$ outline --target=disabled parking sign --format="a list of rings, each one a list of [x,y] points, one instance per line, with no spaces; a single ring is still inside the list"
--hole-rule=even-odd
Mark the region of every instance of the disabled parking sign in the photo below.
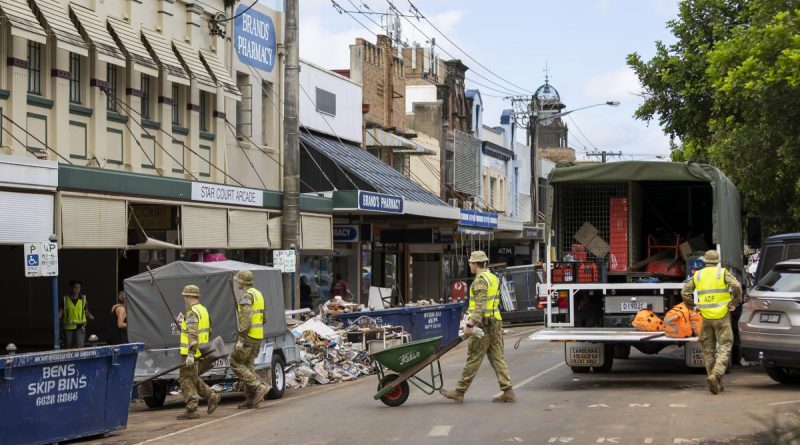
[[[25,243],[24,245],[25,277],[47,277],[58,276],[58,248],[57,243],[51,242],[44,243]]]

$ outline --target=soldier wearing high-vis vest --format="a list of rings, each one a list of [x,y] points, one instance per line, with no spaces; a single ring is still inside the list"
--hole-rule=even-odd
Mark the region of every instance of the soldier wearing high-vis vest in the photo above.
[[[454,390],[441,389],[440,393],[445,397],[459,403],[463,403],[464,395],[471,384],[480,367],[484,356],[488,356],[490,363],[496,374],[502,394],[492,399],[494,403],[516,402],[508,367],[504,359],[504,345],[502,319],[499,308],[500,298],[500,286],[498,278],[487,269],[488,263],[488,258],[484,251],[473,251],[469,260],[470,269],[475,278],[470,288],[470,296],[464,337],[468,339],[467,360],[460,380]],[[478,326],[485,334],[481,337],[473,335],[473,330]]]
[[[76,348],[83,348],[85,341],[85,328],[88,321],[94,319],[88,307],[87,295],[82,294],[82,283],[78,281],[70,281],[70,295],[65,295],[62,300],[62,305],[59,311],[59,315],[65,335],[65,346],[67,349]]]
[[[714,250],[708,250],[703,257],[705,267],[697,271],[691,279],[687,281],[681,292],[682,298],[687,307],[699,311],[703,318],[703,325],[699,339],[707,372],[707,381],[710,392],[716,394],[724,390],[722,379],[729,361],[734,338],[731,322],[730,311],[734,310],[741,302],[742,292],[741,286],[737,279],[720,265],[720,257],[718,252]],[[697,300],[695,303],[694,294],[696,290]]]
[[[261,343],[264,337],[264,326],[266,319],[265,303],[261,292],[253,287],[253,273],[248,270],[240,270],[234,278],[242,294],[238,299],[237,309],[238,313],[238,340],[230,356],[230,367],[238,379],[245,387],[247,394],[247,399],[237,407],[243,409],[257,408],[269,390],[269,388],[261,382],[255,372],[255,360],[259,354]]]
[[[199,286],[194,285],[186,285],[182,292],[186,306],[186,310],[181,320],[180,341],[180,352],[184,365],[180,368],[178,382],[185,401],[186,411],[178,416],[177,420],[184,420],[198,418],[199,414],[197,411],[200,397],[207,399],[207,413],[212,414],[218,406],[221,396],[202,381],[200,367],[202,356],[200,349],[201,345],[208,343],[211,332],[211,320],[207,309],[199,302],[200,296]]]

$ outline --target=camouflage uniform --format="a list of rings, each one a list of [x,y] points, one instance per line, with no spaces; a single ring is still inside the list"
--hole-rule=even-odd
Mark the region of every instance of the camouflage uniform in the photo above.
[[[181,391],[186,403],[186,407],[187,411],[192,412],[196,411],[198,407],[200,397],[207,399],[212,395],[212,389],[202,381],[199,376],[210,369],[210,364],[206,364],[204,360],[196,360],[193,365],[184,365],[180,368],[178,381]],[[189,355],[194,355],[199,343],[198,338],[198,318],[196,313],[192,311],[190,306],[183,315],[186,322],[187,331],[189,342]],[[181,358],[185,360],[185,355]]]
[[[716,375],[720,379],[725,373],[734,340],[730,314],[729,313],[720,319],[703,319],[703,326],[699,339],[708,376]],[[741,285],[735,277],[726,270],[724,279],[731,292],[731,299],[730,306],[735,307],[741,303],[742,293]],[[685,284],[681,292],[682,300],[690,310],[694,310],[695,306],[693,293],[696,287],[694,279],[690,279]],[[715,264],[709,264],[710,267],[716,268]]]
[[[484,356],[488,356],[491,365],[495,372],[501,390],[506,391],[512,389],[512,385],[509,370],[504,359],[504,345],[502,321],[492,317],[484,317],[484,312],[486,308],[488,297],[488,283],[481,277],[477,277],[473,282],[471,288],[475,303],[475,307],[470,317],[470,323],[483,329],[485,333],[484,337],[478,338],[473,335],[468,339],[468,357],[461,378],[456,387],[456,391],[463,394],[467,391],[479,369]]]
[[[232,352],[230,358],[230,367],[239,380],[245,387],[248,393],[254,393],[262,384],[255,373],[255,367],[254,362],[258,355],[261,343],[261,340],[253,339],[246,335],[250,328],[252,314],[253,296],[246,291],[240,299],[239,303],[238,331],[239,339]]]

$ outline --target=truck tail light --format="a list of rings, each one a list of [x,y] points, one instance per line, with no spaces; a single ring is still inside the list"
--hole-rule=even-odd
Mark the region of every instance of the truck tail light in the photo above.
[[[569,291],[565,290],[561,290],[557,292],[558,298],[558,308],[561,309],[567,309],[569,305]]]

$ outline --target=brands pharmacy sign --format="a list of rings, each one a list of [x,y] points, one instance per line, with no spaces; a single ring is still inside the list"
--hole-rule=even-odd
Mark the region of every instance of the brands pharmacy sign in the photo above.
[[[267,72],[272,72],[275,64],[276,50],[276,37],[274,23],[270,17],[253,9],[247,9],[250,5],[240,4],[236,9],[234,25],[234,43],[238,57],[241,62]]]

